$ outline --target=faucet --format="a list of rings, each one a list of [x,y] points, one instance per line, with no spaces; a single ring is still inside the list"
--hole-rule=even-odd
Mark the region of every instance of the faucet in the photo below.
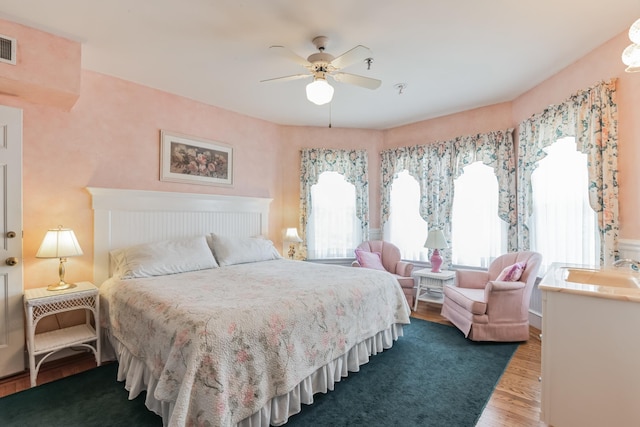
[[[630,259],[619,259],[613,263],[613,266],[617,268],[622,266],[627,265],[634,271],[636,272],[640,272],[640,262]]]

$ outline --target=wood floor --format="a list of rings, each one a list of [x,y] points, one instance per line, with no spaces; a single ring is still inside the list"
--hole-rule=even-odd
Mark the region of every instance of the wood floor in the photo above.
[[[96,367],[95,359],[92,352],[83,352],[77,355],[45,363],[41,366],[37,379],[37,385],[39,385],[82,372]],[[8,378],[0,379],[0,398],[30,388],[30,376],[28,371],[16,375]]]
[[[538,329],[532,328],[529,342],[520,345],[498,384],[476,427],[547,427],[540,421],[540,383],[538,379],[540,375],[541,346]],[[90,353],[85,353],[80,355],[44,364],[38,376],[38,385],[81,372],[96,367],[95,361]],[[29,388],[29,374],[26,372],[15,376],[0,380],[0,397],[21,391]],[[414,317],[450,325],[451,324],[440,316],[440,306],[421,302],[417,311],[412,313]]]
[[[540,331],[534,328],[530,328],[530,339],[525,343],[520,345],[506,369],[475,427],[544,427],[548,425],[540,421],[540,400],[541,386],[539,379],[541,372],[541,342],[539,337]],[[440,315],[441,305],[420,302],[417,310],[411,314],[415,317],[448,325],[452,324]]]

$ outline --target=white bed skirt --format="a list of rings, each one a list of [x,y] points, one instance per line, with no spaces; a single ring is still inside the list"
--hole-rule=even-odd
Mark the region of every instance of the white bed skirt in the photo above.
[[[302,404],[313,404],[313,395],[320,392],[325,393],[334,389],[334,384],[338,382],[350,372],[358,372],[360,366],[368,362],[371,356],[391,347],[396,340],[403,335],[403,324],[394,324],[389,328],[356,345],[343,355],[322,367],[304,379],[292,390],[286,394],[272,398],[259,411],[239,422],[237,427],[267,427],[271,425],[278,426],[285,424],[289,417],[300,412]],[[134,399],[143,391],[147,391],[145,403],[148,409],[161,416],[165,426],[169,426],[174,403],[154,399],[154,391],[158,383],[144,362],[136,358],[116,339],[110,335],[108,330],[104,328],[103,343],[110,343],[112,347],[103,345],[103,360],[117,360],[119,364],[117,380],[125,382],[125,389],[129,391],[129,399]]]

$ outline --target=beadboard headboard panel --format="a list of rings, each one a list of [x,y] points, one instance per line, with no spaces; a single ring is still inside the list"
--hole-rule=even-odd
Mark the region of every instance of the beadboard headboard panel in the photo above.
[[[98,286],[110,277],[110,263],[109,254],[111,250],[133,245],[183,237],[191,237],[213,233],[228,236],[248,237],[268,234],[270,198],[245,197],[202,194],[99,188],[87,187],[92,197],[92,207],[94,211],[94,281]]]

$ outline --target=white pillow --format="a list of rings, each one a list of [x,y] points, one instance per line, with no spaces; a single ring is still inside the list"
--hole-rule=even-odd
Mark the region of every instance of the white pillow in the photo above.
[[[278,259],[282,258],[271,241],[263,238],[247,237],[228,237],[217,235],[213,233],[209,237],[208,241],[216,259],[220,266],[221,266]]]
[[[219,267],[207,243],[205,236],[195,238],[168,240],[164,241],[138,245],[112,251],[111,256],[115,267],[113,275],[124,279],[165,275]]]

